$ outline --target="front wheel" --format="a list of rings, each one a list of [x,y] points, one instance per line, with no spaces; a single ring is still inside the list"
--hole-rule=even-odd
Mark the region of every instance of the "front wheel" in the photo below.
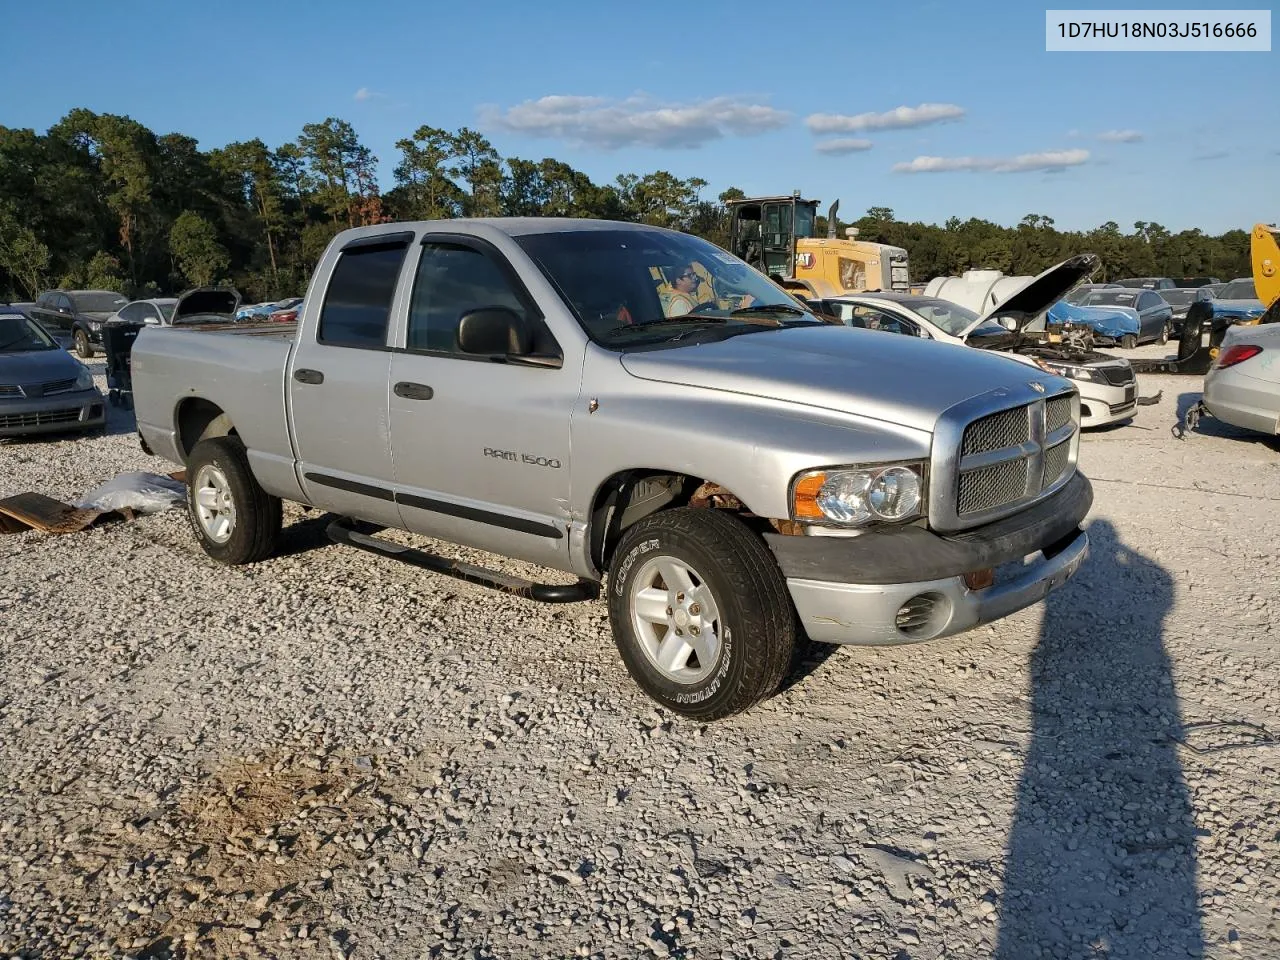
[[[651,698],[676,713],[702,720],[713,720],[743,711],[776,690],[790,664],[795,641],[795,617],[782,575],[768,547],[739,520],[711,509],[678,508],[645,517],[627,530],[619,543],[611,566],[608,602],[613,635],[624,663],[634,680]]]
[[[1124,349],[1135,349],[1138,343],[1137,336],[1133,334],[1128,334],[1121,337],[1120,346]]]
[[[238,565],[263,560],[274,552],[282,525],[282,501],[262,489],[251,472],[245,448],[238,438],[227,436],[203,440],[196,444],[187,462],[188,514],[194,531],[204,551],[212,558],[228,565]]]
[[[75,350],[78,356],[84,359],[89,359],[93,357],[95,352],[87,333],[83,330],[76,330],[73,336],[73,341]]]

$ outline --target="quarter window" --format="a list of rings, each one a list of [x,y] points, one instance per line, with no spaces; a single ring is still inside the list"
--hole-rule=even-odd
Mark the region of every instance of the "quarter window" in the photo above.
[[[498,264],[483,252],[465,245],[445,243],[426,243],[423,249],[416,276],[408,323],[406,347],[411,350],[457,353],[457,331],[462,314],[478,308],[505,307],[528,319],[523,304]]]
[[[344,250],[340,255],[327,289],[319,320],[318,340],[325,344],[365,348],[380,348],[386,346],[386,335],[397,282],[408,243],[398,241],[393,243],[367,245]]]

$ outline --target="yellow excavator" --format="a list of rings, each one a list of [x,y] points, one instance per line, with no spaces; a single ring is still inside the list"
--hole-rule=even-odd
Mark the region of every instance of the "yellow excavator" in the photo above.
[[[836,235],[838,200],[832,204],[827,216],[827,237],[816,236],[818,200],[802,198],[799,190],[788,196],[770,196],[738,199],[727,202],[731,212],[730,251],[768,276],[789,292],[801,297],[828,297],[869,290],[909,292],[909,263],[907,251],[899,247],[857,240],[857,228],[848,228],[844,239]]]
[[[1266,309],[1258,322],[1265,323],[1280,322],[1280,245],[1276,244],[1280,232],[1273,226],[1259,223],[1254,226],[1251,236],[1251,249],[1252,271],[1256,295]]]

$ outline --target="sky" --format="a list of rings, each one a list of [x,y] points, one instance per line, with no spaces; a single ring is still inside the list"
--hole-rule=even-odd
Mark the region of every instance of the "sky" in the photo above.
[[[405,2],[398,0],[194,3],[129,0],[119,3],[0,0],[8,40],[0,66],[0,124],[44,131],[74,107],[131,116],[158,133],[182,132],[206,149],[259,136],[272,147],[297,138],[303,123],[343,117],[379,158],[382,187],[394,186],[395,142],[421,126],[479,129],[504,157],[556,157],[604,183],[621,173],[662,171],[707,180],[706,199],[733,185],[750,195],[801,192],[853,220],[871,206],[891,207],[899,219],[941,223],[953,215],[1013,224],[1029,213],[1051,216],[1062,229],[1086,229],[1112,219],[1128,230],[1137,219],[1214,233],[1280,217],[1280,53],[1046,53],[1044,5],[1002,1],[977,6],[948,0],[824,4],[649,0],[643,3]]]

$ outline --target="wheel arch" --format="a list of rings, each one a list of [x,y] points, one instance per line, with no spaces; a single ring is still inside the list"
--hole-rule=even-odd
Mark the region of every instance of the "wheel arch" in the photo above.
[[[239,436],[230,416],[218,405],[202,397],[187,397],[180,402],[175,411],[175,435],[179,453],[185,462],[196,444],[205,439],[224,436]]]
[[[778,529],[790,521],[771,521],[752,514],[740,498],[726,487],[711,479],[661,468],[643,468],[637,467],[616,472],[599,484],[592,499],[589,516],[586,543],[590,561],[599,571],[608,571],[617,544],[626,530],[643,518],[664,510],[685,506],[724,510],[736,514],[755,530]]]

